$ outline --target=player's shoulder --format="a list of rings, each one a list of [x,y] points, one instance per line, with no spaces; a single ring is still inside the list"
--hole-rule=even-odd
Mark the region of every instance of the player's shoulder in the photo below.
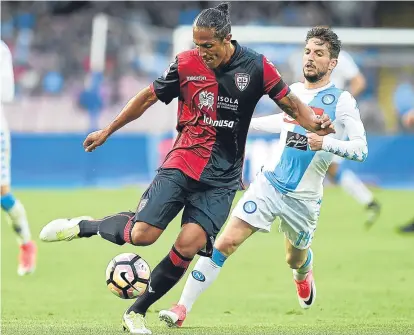
[[[9,48],[6,43],[2,40],[1,41],[0,45],[1,49],[1,51],[3,58],[6,55],[11,55],[11,52]]]
[[[294,93],[304,90],[304,83],[302,82],[296,82],[289,85],[289,86],[292,92],[293,91]]]
[[[250,62],[254,62],[259,68],[263,66],[264,61],[270,62],[271,61],[267,59],[265,55],[261,54],[254,50],[249,47],[244,46],[240,46],[241,51],[239,55],[239,56],[243,61]]]
[[[327,104],[331,104],[335,101],[339,103],[340,99],[345,101],[349,100],[351,94],[347,91],[342,90],[344,89],[339,88],[332,84],[319,92],[319,95],[322,96],[322,100],[325,104],[324,100],[328,101],[326,102]]]
[[[244,57],[254,59],[262,59],[263,55],[248,47],[244,46],[240,46],[241,50],[241,55]]]
[[[341,102],[346,103],[350,102],[352,103],[356,100],[352,94],[349,91],[345,90],[338,89],[339,94],[338,96]]]
[[[197,49],[195,48],[193,49],[188,50],[178,53],[176,56],[176,60],[179,62],[185,62],[197,59],[200,57]]]
[[[357,102],[353,95],[348,91],[344,90],[339,90],[341,91],[341,93],[338,98],[337,108],[337,113],[344,113],[348,114],[359,113],[359,107]]]

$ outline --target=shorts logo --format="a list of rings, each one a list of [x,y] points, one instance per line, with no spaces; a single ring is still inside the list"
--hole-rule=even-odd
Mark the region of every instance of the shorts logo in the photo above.
[[[254,213],[257,209],[257,204],[253,201],[248,201],[244,203],[243,208],[246,213],[250,214]]]
[[[214,93],[206,91],[202,91],[199,95],[199,100],[198,107],[201,111],[203,107],[207,107],[207,111],[212,110],[213,110],[214,103],[215,97],[214,98]]]
[[[142,211],[147,204],[149,199],[142,199],[139,204],[137,210],[138,213]]]
[[[327,94],[322,97],[322,101],[325,105],[329,105],[333,103],[335,100],[335,96],[331,94]]]
[[[204,274],[199,271],[195,270],[193,270],[192,273],[191,273],[194,279],[201,282],[204,282],[206,279],[204,275]]]
[[[240,91],[244,91],[247,87],[249,85],[250,79],[250,75],[245,73],[236,73],[235,76],[235,83],[237,87]]]

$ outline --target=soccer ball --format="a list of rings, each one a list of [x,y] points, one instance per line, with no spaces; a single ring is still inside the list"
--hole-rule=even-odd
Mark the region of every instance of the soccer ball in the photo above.
[[[146,261],[139,256],[133,253],[123,253],[113,258],[108,265],[106,271],[106,281],[108,289],[117,296],[123,299],[131,299],[139,297],[145,293],[149,285],[151,271],[149,266]]]

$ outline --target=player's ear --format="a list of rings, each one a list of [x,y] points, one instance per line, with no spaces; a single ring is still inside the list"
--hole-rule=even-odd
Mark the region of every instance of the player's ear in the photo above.
[[[222,41],[226,44],[230,44],[231,43],[232,35],[233,34],[228,34],[224,39],[224,41]]]
[[[330,60],[329,69],[329,70],[333,71],[337,64],[338,60],[333,58],[333,59]]]

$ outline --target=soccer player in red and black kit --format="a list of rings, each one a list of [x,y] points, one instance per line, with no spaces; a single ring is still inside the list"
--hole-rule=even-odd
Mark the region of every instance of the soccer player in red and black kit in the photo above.
[[[152,271],[150,289],[126,311],[123,317],[124,328],[135,334],[148,334],[152,332],[146,327],[145,315],[149,307],[172,288],[178,282],[197,253],[210,254],[214,240],[227,218],[236,192],[240,188],[245,145],[249,126],[255,106],[263,95],[268,95],[288,114],[309,131],[324,135],[334,132],[329,117],[325,115],[318,117],[290,91],[273,64],[262,55],[240,45],[232,38],[228,2],[215,7],[203,10],[195,20],[193,27],[193,38],[196,48],[179,54],[163,75],[132,98],[111,124],[103,129],[89,134],[84,143],[85,151],[90,152],[103,144],[112,133],[139,117],[158,100],[168,105],[174,98],[178,98],[178,136],[173,147],[166,157],[154,180],[142,196],[135,213],[129,212],[118,213],[99,220],[89,220],[85,218],[63,219],[54,220],[43,228],[39,238],[45,241],[59,241],[98,235],[111,242],[121,245],[128,243],[138,246],[146,246],[154,243],[177,214],[183,209],[181,231],[169,253]]]

